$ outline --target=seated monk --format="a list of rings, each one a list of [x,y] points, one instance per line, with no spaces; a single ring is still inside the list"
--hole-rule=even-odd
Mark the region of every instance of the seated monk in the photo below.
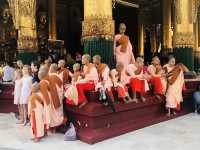
[[[50,127],[53,128],[60,126],[63,122],[64,117],[63,110],[63,85],[62,81],[57,73],[58,72],[58,68],[57,64],[51,64],[49,71],[49,81],[50,87],[51,101],[51,111],[53,112],[51,116],[51,122]]]
[[[74,105],[77,106],[78,104],[78,92],[76,87],[76,83],[82,79],[80,69],[81,68],[79,63],[77,63],[73,65],[73,73],[69,72],[69,76],[70,76],[72,80],[71,79],[71,84],[66,85],[65,87],[65,91],[66,103],[70,105]]]
[[[166,107],[168,111],[167,116],[170,116],[171,114],[171,113],[175,115],[176,114],[176,110],[180,110],[180,103],[183,102],[182,89],[183,91],[184,81],[184,72],[188,72],[189,70],[182,64],[177,64],[176,66],[176,61],[174,57],[172,55],[169,59],[169,60],[168,64],[164,65],[164,69],[166,70],[167,74],[167,82],[166,99]]]
[[[147,71],[149,76],[149,82],[153,85],[154,93],[158,99],[160,99],[160,95],[164,95],[166,90],[166,84],[165,73],[160,63],[160,61],[158,57],[156,56],[152,58],[152,63],[149,67],[148,65]]]
[[[95,90],[96,83],[97,83],[99,79],[98,77],[98,73],[96,68],[95,65],[90,63],[90,56],[87,54],[86,54],[82,56],[82,64],[84,65],[83,68],[83,72],[81,74],[82,78],[79,82],[78,81],[76,85],[78,92],[78,104],[80,104],[79,108],[80,108],[87,104],[88,102],[86,98],[85,93],[86,92],[90,91]]]
[[[124,70],[124,65],[121,63],[117,63],[116,68],[116,69],[111,70],[111,76],[113,84],[118,95],[118,98],[123,100],[126,103],[128,103],[132,101],[132,100],[129,95],[128,90],[127,84],[129,84],[129,79],[130,79],[126,73],[125,68]]]
[[[50,90],[50,86],[48,74],[49,69],[47,67],[43,66],[44,67],[41,67],[38,73],[38,76],[40,80],[39,86],[40,86],[41,97],[43,101],[44,107],[44,117],[46,128],[49,129],[51,120],[51,110],[50,103],[51,99]]]
[[[112,81],[109,74],[110,74],[110,67],[109,69],[108,65],[101,63],[101,56],[97,55],[96,54],[93,58],[93,62],[95,65],[97,69],[99,77],[99,81],[96,86],[96,91],[97,89],[100,93],[100,97],[99,100],[104,100],[106,99],[106,95],[107,95],[112,99],[110,100],[114,101],[114,97],[112,92],[112,88],[113,86]]]
[[[69,70],[66,68],[65,67],[66,64],[65,60],[59,60],[58,63],[59,71],[58,71],[60,79],[61,78],[64,85],[69,83]]]
[[[30,97],[29,96],[28,109],[28,115],[30,120],[32,133],[32,136],[35,142],[37,142],[42,138],[45,136],[47,130],[45,128],[45,123],[43,113],[44,115],[44,110],[43,101],[41,97],[40,88],[38,83],[36,83],[32,85],[32,93]]]
[[[144,66],[144,59],[141,57],[139,57],[135,60],[137,61],[133,64],[128,65],[127,70],[127,72],[131,78],[130,80],[130,84],[132,91],[134,95],[134,101],[138,102],[136,94],[137,94],[137,92],[139,93],[142,101],[144,102],[147,100],[144,97],[145,94],[149,89],[148,83],[144,74],[143,68]]]

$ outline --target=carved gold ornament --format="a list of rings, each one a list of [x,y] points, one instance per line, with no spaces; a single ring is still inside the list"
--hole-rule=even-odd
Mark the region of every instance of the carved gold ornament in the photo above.
[[[36,38],[28,37],[20,37],[22,38],[18,39],[18,46],[19,52],[36,52],[37,50],[38,44],[38,40]]]
[[[83,20],[82,31],[82,36],[83,40],[90,38],[103,38],[113,40],[114,34],[114,21],[109,17],[101,17],[95,16],[93,17],[85,18],[84,22]]]
[[[192,33],[177,33],[173,36],[174,40],[173,38],[174,43],[174,47],[178,48],[181,47],[193,47],[194,43],[194,34]]]

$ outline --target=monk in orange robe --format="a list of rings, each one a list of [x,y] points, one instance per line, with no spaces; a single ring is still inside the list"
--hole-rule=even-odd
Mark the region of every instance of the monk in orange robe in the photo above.
[[[127,74],[126,69],[125,71],[123,63],[117,63],[116,68],[116,69],[111,70],[111,76],[113,84],[118,95],[118,98],[123,100],[125,103],[129,103],[129,102],[133,101],[130,97],[128,92],[128,88],[127,86],[129,83],[130,78]]]
[[[152,64],[150,66],[149,65],[147,69],[149,77],[149,82],[153,85],[154,89],[154,93],[158,99],[160,99],[160,95],[164,95],[166,90],[166,84],[167,84],[165,76],[165,72],[162,67],[160,63],[160,61],[158,57],[156,56],[152,59]]]
[[[32,93],[30,97],[29,96],[28,109],[28,113],[30,120],[31,124],[32,134],[33,137],[35,142],[37,142],[43,137],[44,137],[47,131],[45,128],[45,123],[43,113],[44,110],[43,105],[43,101],[41,97],[41,94],[39,90],[39,85],[40,84],[36,83],[32,85]]]
[[[136,97],[137,92],[139,93],[142,101],[145,102],[146,100],[144,96],[145,94],[149,89],[148,83],[146,79],[147,79],[145,75],[143,70],[144,64],[144,59],[140,57],[139,57],[135,60],[137,61],[133,64],[128,65],[127,70],[127,72],[131,78],[130,81],[130,85],[132,89],[133,95],[134,93],[134,98],[137,103],[137,95]]]
[[[51,99],[50,90],[50,86],[48,74],[49,69],[47,67],[43,66],[44,67],[41,67],[38,73],[38,76],[40,80],[39,86],[40,84],[40,90],[42,97],[42,98],[44,105],[44,112],[45,124],[47,128],[48,129],[49,129],[51,120],[51,109],[50,105]]]
[[[171,116],[171,113],[175,115],[176,114],[176,110],[180,110],[181,109],[180,106],[181,102],[183,102],[183,97],[182,92],[184,84],[184,72],[188,72],[189,71],[187,67],[182,64],[176,64],[176,61],[174,57],[172,55],[169,59],[168,64],[164,65],[164,69],[166,70],[167,74],[167,82],[166,99],[166,107],[168,111],[167,116]]]
[[[65,67],[66,63],[65,60],[60,60],[58,63],[59,71],[58,71],[60,78],[61,78],[64,85],[69,83],[69,70],[66,68]]]
[[[71,72],[70,71],[69,75],[71,78],[71,84],[69,84],[66,86],[65,87],[65,94],[64,94],[66,98],[66,103],[70,105],[74,105],[77,106],[78,104],[78,92],[76,87],[76,83],[82,79],[80,70],[81,68],[80,64],[79,63],[75,63],[73,66],[73,73]]]
[[[50,103],[51,107],[51,112],[52,110],[51,116],[51,120],[50,127],[53,128],[59,126],[63,123],[64,116],[63,111],[63,84],[57,73],[58,69],[58,68],[57,64],[51,64],[49,72],[49,83],[50,87],[51,101]]]
[[[107,64],[105,64],[101,63],[101,56],[97,55],[96,54],[93,58],[93,62],[95,65],[97,69],[99,77],[99,81],[96,86],[96,91],[97,89],[100,93],[100,98],[101,100],[106,99],[105,94],[105,93],[110,97],[112,101],[114,101],[114,97],[112,92],[112,88],[113,86],[112,81],[110,75],[110,69]]]
[[[90,63],[90,55],[86,54],[82,56],[82,64],[84,65],[83,68],[83,72],[81,73],[82,79],[76,83],[77,91],[78,89],[78,104],[82,104],[78,107],[80,108],[84,106],[88,103],[86,98],[85,93],[86,92],[90,91],[95,90],[95,87],[99,79],[97,70],[95,66],[95,65]]]

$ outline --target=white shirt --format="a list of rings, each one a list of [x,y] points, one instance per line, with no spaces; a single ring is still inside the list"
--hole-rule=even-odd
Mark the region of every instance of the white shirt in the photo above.
[[[8,81],[13,81],[14,79],[14,68],[13,68],[9,66],[5,66],[3,69],[3,81],[7,82]]]

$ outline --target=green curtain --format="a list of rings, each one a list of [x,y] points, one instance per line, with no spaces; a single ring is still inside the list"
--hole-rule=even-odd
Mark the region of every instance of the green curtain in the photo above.
[[[92,56],[93,58],[93,56],[98,54],[99,55],[102,57],[102,62],[103,62],[109,65],[111,68],[114,67],[113,49],[114,42],[112,40],[108,40],[101,38],[93,38],[85,40],[84,41],[84,53],[86,53]]]
[[[38,53],[28,52],[24,52],[22,53],[18,53],[18,58],[20,61],[21,59],[23,63],[26,64],[30,64],[33,60],[37,60]]]
[[[194,58],[193,49],[191,48],[175,48],[174,51],[174,55],[176,59],[177,63],[182,63],[186,65],[191,71],[194,71]]]

